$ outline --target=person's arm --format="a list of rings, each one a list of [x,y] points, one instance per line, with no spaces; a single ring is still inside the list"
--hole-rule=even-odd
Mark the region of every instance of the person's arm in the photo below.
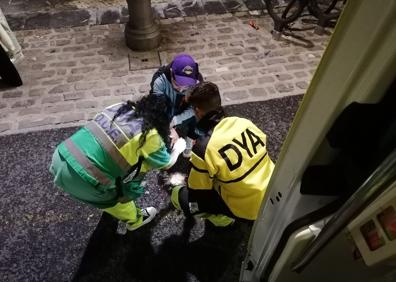
[[[122,197],[118,198],[118,202],[123,203],[130,202],[128,201],[135,200],[141,196],[144,192],[144,187],[141,186],[141,183],[144,177],[144,176],[143,172],[136,177],[130,181],[125,183],[121,181]]]
[[[193,117],[194,116],[194,112],[192,108],[190,107],[178,115],[175,115],[172,119],[171,123],[171,127],[174,127],[183,123],[183,121],[185,121]]]
[[[175,164],[177,160],[179,155],[185,150],[186,146],[186,141],[182,138],[178,138],[174,145],[173,146],[172,151],[170,155],[170,159],[167,165],[164,167],[162,168],[166,170],[170,168]]]
[[[163,81],[163,80],[162,76],[160,76],[156,78],[153,84],[152,94],[159,95],[165,95],[165,91],[166,87]]]
[[[188,188],[192,189],[201,190],[209,190],[213,188],[213,180],[214,176],[213,174],[209,172],[209,167],[207,162],[197,154],[196,154],[193,149],[193,154],[192,154],[190,162],[191,164],[191,168],[188,179]]]
[[[176,142],[174,146],[171,154],[168,153],[166,147],[162,146],[156,151],[146,156],[145,161],[152,169],[168,169],[173,166],[176,162],[180,153],[185,149],[185,143],[184,139],[180,138]],[[144,192],[144,187],[141,186],[141,183],[144,177],[144,173],[140,173],[137,177],[126,183],[122,182],[122,188],[123,196],[118,199],[119,202],[123,203],[139,198]]]
[[[152,134],[147,137],[146,143],[141,150],[141,153],[144,158],[144,162],[148,165],[149,168],[154,169],[168,169],[174,165],[177,160],[179,155],[183,152],[186,146],[185,140],[181,138],[178,138],[173,146],[171,154],[169,153],[164,143],[161,138],[158,134]]]
[[[153,169],[162,169],[166,170],[170,168],[175,164],[177,160],[179,155],[183,152],[186,146],[186,142],[183,138],[179,138],[175,143],[172,149],[172,152],[169,154],[165,146],[163,147],[159,150],[147,156],[145,160],[149,167]]]

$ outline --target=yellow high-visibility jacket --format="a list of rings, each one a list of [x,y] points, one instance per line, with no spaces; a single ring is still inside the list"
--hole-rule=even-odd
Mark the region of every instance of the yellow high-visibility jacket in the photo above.
[[[192,167],[189,174],[188,185],[190,189],[215,189],[221,196],[224,201],[235,216],[246,219],[253,220],[257,218],[258,212],[270,178],[274,168],[274,165],[267,153],[266,146],[266,135],[250,121],[244,118],[232,117],[220,117],[220,121],[212,122],[216,119],[212,117],[199,121],[198,126],[204,122],[211,124],[212,126],[206,124],[205,134],[199,138],[193,148],[193,153],[191,159]]]

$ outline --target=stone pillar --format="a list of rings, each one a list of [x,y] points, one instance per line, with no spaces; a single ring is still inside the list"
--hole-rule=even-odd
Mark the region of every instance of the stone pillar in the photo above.
[[[133,50],[140,51],[145,51],[153,49],[159,46],[160,38],[160,33],[158,24],[154,21],[153,14],[151,6],[151,0],[127,0],[128,7],[129,13],[129,21],[126,25],[125,32],[126,43],[129,48]]]

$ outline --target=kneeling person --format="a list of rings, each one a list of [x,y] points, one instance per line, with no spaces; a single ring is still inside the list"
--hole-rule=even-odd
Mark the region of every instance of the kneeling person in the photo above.
[[[188,182],[188,187],[173,187],[171,199],[175,207],[184,211],[185,215],[200,215],[207,219],[217,226],[226,226],[232,224],[236,218],[251,220],[256,219],[265,192],[274,167],[273,163],[267,153],[266,146],[266,135],[249,120],[237,117],[226,117],[221,105],[221,97],[217,86],[209,82],[202,82],[192,90],[189,101],[192,106],[198,121],[197,128],[204,133],[197,141],[193,148],[193,153],[190,160],[192,168],[189,173]]]
[[[126,224],[126,228],[131,231],[136,229],[151,221],[158,211],[153,207],[142,209],[138,209],[133,201],[145,193],[141,183],[146,172],[152,169],[168,168],[176,162],[178,156],[185,148],[185,142],[182,138],[176,142],[171,153],[169,146],[169,118],[167,114],[167,103],[164,97],[150,95],[144,97],[135,103],[130,101],[111,106],[95,116],[93,120],[59,145],[54,153],[50,170],[54,177],[55,184],[74,198],[80,201],[103,210]]]

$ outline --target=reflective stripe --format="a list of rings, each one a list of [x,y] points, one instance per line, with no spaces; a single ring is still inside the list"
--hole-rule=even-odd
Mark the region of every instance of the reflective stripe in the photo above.
[[[253,171],[254,171],[257,166],[262,162],[267,155],[267,151],[250,169],[246,172],[242,176],[235,179],[226,181],[220,179],[216,179],[219,181],[223,183],[227,183],[238,182],[242,180],[246,177]]]
[[[133,138],[137,135],[141,133],[142,129],[143,120],[142,118],[138,118],[131,120],[129,120],[127,115],[123,115],[119,117],[114,121],[112,117],[108,115],[108,112],[102,112],[95,116],[93,120],[111,139],[114,144],[120,149],[126,144]]]
[[[69,151],[84,168],[95,178],[103,185],[108,185],[112,184],[112,181],[89,160],[80,150],[73,142],[71,139],[67,139],[64,144],[65,144],[65,146]]]
[[[118,149],[122,148],[125,144],[127,144],[130,138],[127,135],[120,127],[117,123],[112,121],[112,117],[108,116],[106,113],[102,112],[95,117],[93,121],[97,123],[106,133],[112,140],[114,143],[118,148]],[[107,124],[103,119],[103,118],[107,120]]]
[[[129,140],[130,139],[129,137],[124,130],[120,127],[116,121],[113,121],[113,116],[109,116],[105,111],[101,113],[108,118],[110,122],[110,127],[114,127],[115,126],[119,131],[122,135],[119,137],[123,136],[122,140],[117,140],[117,144],[118,148],[120,148],[126,144]]]
[[[117,127],[125,138],[127,140],[117,140],[116,144],[119,149],[123,146],[131,139],[142,132],[143,118],[141,117],[134,117],[134,109],[131,110],[119,116],[113,122],[113,119],[117,111],[123,104],[117,104],[103,110],[100,114],[104,115],[110,122],[111,125]],[[106,133],[108,133],[107,128],[103,128],[103,125],[99,122],[97,123],[104,129]]]
[[[142,128],[143,120],[142,118],[135,118],[137,119],[126,121],[127,122],[117,120],[116,122],[115,122],[122,131],[126,134],[129,139],[131,139],[142,132]]]
[[[124,174],[128,172],[131,167],[124,157],[123,157],[109,137],[97,123],[93,121],[87,123],[85,127],[91,131],[93,133],[97,140],[100,144],[106,151],[111,157],[114,162],[115,163],[120,167]]]
[[[130,175],[137,165],[140,169],[141,162],[138,160],[136,164],[130,165],[125,157],[121,154],[120,150],[137,135],[141,133],[143,121],[143,118],[129,119],[134,110],[131,110],[121,115],[114,120],[114,117],[122,104],[118,104],[106,109],[95,116],[93,120],[88,123],[85,128],[90,131],[101,146],[111,158],[116,165],[120,168],[124,175]]]
[[[197,168],[192,162],[188,163],[190,164],[192,168],[198,172],[203,173],[209,174],[209,171],[207,170]]]

